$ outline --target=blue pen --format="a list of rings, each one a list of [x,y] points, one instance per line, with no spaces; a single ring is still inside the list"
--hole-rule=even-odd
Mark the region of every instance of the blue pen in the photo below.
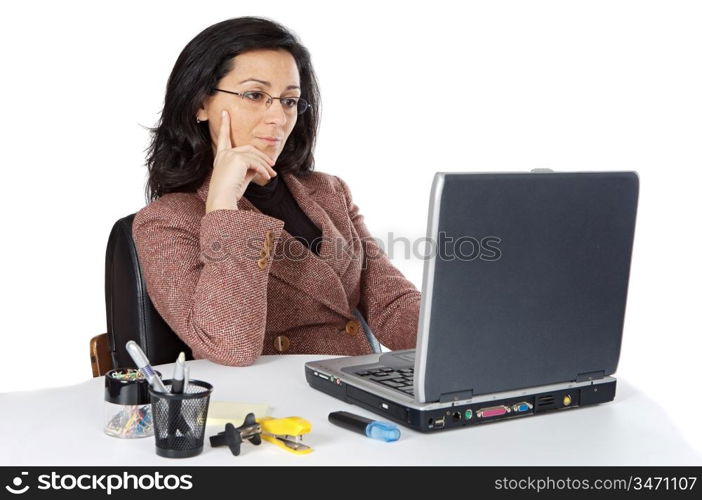
[[[328,418],[331,423],[355,432],[366,435],[367,437],[387,442],[395,441],[400,438],[400,431],[396,425],[388,422],[375,421],[349,412],[341,411],[329,413]]]

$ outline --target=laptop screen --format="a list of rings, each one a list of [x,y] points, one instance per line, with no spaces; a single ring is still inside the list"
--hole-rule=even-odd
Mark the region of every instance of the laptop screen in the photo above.
[[[508,390],[605,376],[615,372],[619,358],[638,196],[638,176],[632,172],[603,172],[595,173],[482,174],[438,173],[434,183],[428,233],[435,243],[436,255],[425,263],[423,298],[417,353],[418,398],[422,401],[449,400]]]

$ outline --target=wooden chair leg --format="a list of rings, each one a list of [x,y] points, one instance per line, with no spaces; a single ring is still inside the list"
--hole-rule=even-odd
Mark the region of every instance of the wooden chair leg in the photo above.
[[[110,350],[109,345],[108,334],[104,333],[91,338],[90,343],[90,355],[93,377],[103,376],[107,372],[112,369],[112,361],[109,350]]]

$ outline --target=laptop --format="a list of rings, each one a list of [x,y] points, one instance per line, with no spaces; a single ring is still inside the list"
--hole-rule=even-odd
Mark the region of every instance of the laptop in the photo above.
[[[435,251],[425,259],[416,349],[337,358],[305,363],[306,380],[312,388],[418,431],[433,432],[582,407],[614,400],[616,385],[615,373],[620,353],[638,197],[638,177],[635,172],[441,173],[436,172],[431,189],[427,236]]]

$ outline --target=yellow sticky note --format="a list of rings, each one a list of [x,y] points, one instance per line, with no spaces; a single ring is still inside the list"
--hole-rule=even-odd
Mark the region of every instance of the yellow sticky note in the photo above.
[[[236,427],[241,426],[245,418],[248,413],[254,413],[256,418],[268,416],[270,409],[267,404],[220,401],[210,401],[208,412],[207,421],[207,426],[220,425],[224,426],[227,423],[231,423]]]

